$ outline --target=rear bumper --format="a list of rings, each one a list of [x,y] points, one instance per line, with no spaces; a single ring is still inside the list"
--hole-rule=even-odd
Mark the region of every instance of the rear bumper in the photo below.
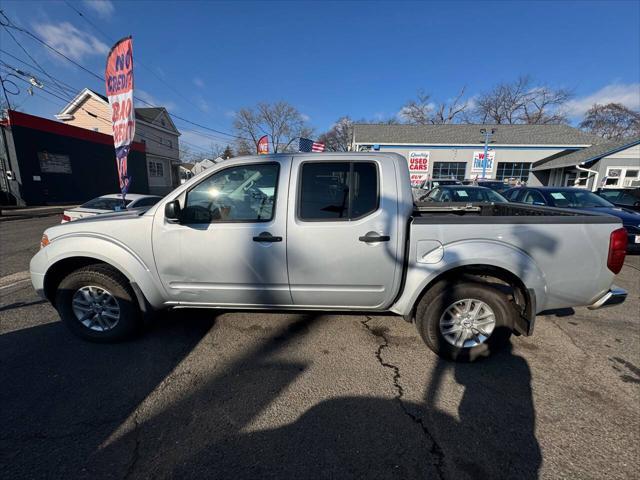
[[[616,286],[612,286],[609,291],[587,308],[593,310],[601,308],[608,307],[620,304],[624,302],[627,296],[627,291]]]

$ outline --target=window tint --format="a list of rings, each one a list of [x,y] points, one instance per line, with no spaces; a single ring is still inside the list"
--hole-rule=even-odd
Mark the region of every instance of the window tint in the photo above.
[[[514,189],[512,189],[502,194],[504,196],[510,201],[515,201],[517,197],[521,190],[520,190],[516,188]]]
[[[118,210],[123,207],[123,203],[122,199],[114,198],[104,198],[98,197],[87,202],[81,205],[82,208],[86,208],[108,210]],[[126,200],[125,196],[125,206],[128,206],[131,202],[131,200]]]
[[[599,193],[599,195],[608,200],[612,202],[614,202],[618,197],[620,195],[618,191],[608,191],[604,190]]]
[[[137,208],[138,207],[143,207],[152,206],[156,204],[160,199],[160,197],[152,197],[148,198],[145,198],[141,199],[134,204],[133,207]]]
[[[369,162],[324,162],[313,163],[309,162],[302,165],[299,201],[299,217],[303,220],[347,220],[361,218],[376,210],[378,205],[378,181],[376,164]]]
[[[543,205],[546,203],[543,196],[539,192],[532,190],[528,190],[524,195],[521,201],[522,203],[533,204]]]
[[[378,199],[378,193],[377,170],[376,165],[372,163],[356,162],[353,165],[352,197],[351,202],[351,210],[350,219],[357,219],[363,217],[377,209]]]
[[[273,217],[273,212],[277,190],[277,183],[279,168],[277,163],[238,166],[226,169],[212,175],[188,192],[182,216],[183,223],[255,222],[270,221]]]

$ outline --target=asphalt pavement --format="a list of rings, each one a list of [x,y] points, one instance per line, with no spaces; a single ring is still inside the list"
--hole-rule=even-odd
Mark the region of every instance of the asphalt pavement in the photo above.
[[[400,478],[455,479],[492,478],[532,479],[537,478],[640,478],[640,257],[631,257],[615,282],[631,292],[626,304],[593,312],[583,308],[538,318],[534,337],[513,337],[510,348],[486,360],[469,365],[442,362],[422,344],[413,326],[396,317],[313,313],[255,313],[181,310],[162,315],[141,338],[115,345],[90,344],[74,337],[62,326],[53,307],[36,297],[24,274],[44,228],[59,221],[58,216],[0,223],[0,473],[3,478]]]

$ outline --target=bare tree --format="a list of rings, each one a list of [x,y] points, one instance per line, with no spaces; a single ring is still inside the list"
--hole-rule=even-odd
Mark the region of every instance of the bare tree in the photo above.
[[[192,155],[192,151],[190,147],[182,142],[180,142],[179,145],[179,158],[182,163],[190,162],[191,160]]]
[[[431,99],[430,95],[426,93],[422,88],[417,93],[416,99],[410,100],[403,106],[400,112],[400,117],[408,123],[416,125],[424,125],[431,124],[431,122],[434,106],[430,99]]]
[[[324,143],[327,151],[348,151],[351,146],[353,135],[353,122],[349,116],[345,116],[338,119],[328,132],[326,132],[319,136],[318,141]]]
[[[622,138],[640,135],[640,112],[632,110],[621,104],[617,103],[610,103],[605,105],[594,104],[586,113],[578,128],[607,139],[617,140]]]
[[[219,144],[213,143],[212,142],[209,146],[209,151],[208,157],[213,160],[220,157],[224,158],[225,148],[225,147]]]
[[[468,100],[464,99],[465,87],[463,87],[455,98],[447,102],[441,102],[437,104],[432,101],[430,95],[425,93],[423,89],[418,90],[416,98],[409,101],[402,107],[399,115],[406,123],[416,125],[439,124],[445,124],[456,123],[462,120],[469,104]]]
[[[267,103],[260,103],[254,108],[244,108],[239,110],[234,121],[234,127],[239,137],[244,137],[237,141],[237,146],[238,153],[255,153],[259,139],[264,135],[267,135],[275,153],[294,150],[294,140],[300,137],[310,137],[314,131],[307,125],[303,116],[295,107],[284,101],[271,104]]]
[[[465,93],[466,87],[463,87],[457,96],[448,103],[440,103],[434,112],[431,119],[431,123],[436,124],[447,124],[456,123],[463,118],[469,104],[468,100],[463,99]]]
[[[534,86],[530,76],[522,76],[510,83],[500,83],[491,90],[480,95],[476,100],[472,119],[481,123],[510,124],[556,124],[567,123],[567,116],[563,109],[567,102],[572,96],[571,90],[563,89],[555,89],[548,86]]]

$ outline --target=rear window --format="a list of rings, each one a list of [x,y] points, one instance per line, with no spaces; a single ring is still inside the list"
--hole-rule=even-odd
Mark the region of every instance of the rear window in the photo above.
[[[98,197],[87,202],[81,205],[81,207],[86,208],[99,209],[106,210],[110,210],[114,211],[123,207],[123,203],[122,199],[114,198],[102,198]],[[131,202],[131,200],[126,200],[125,198],[124,207],[128,206]]]
[[[326,220],[331,221],[352,220],[361,218],[377,210],[379,201],[377,168],[375,163],[369,162],[310,162],[302,164],[301,182],[299,188],[299,197],[298,215],[301,220],[310,221],[317,221]]]
[[[455,189],[447,189],[443,190],[442,201],[462,202],[506,202],[506,199],[494,191],[486,188],[459,188]]]

